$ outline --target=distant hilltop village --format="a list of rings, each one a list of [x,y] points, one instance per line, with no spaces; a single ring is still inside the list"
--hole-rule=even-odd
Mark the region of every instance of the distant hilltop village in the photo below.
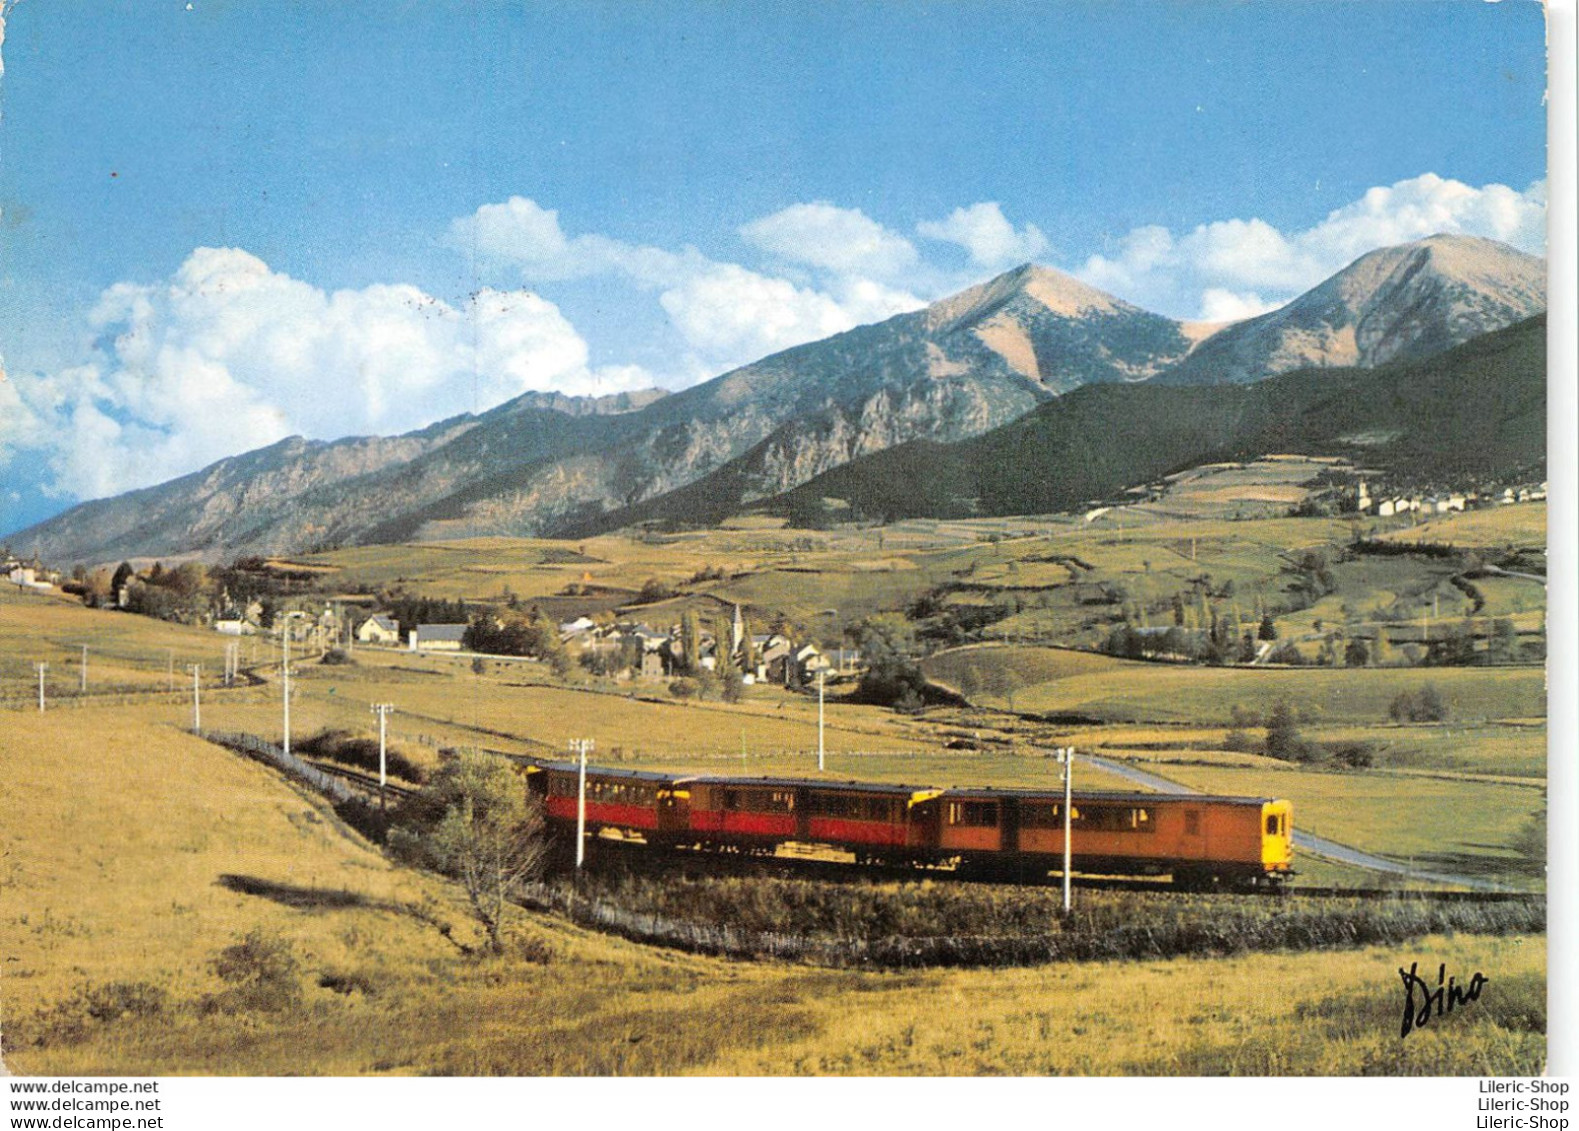
[[[1372,497],[1367,480],[1362,479],[1358,485],[1355,502],[1358,514],[1374,514],[1382,518],[1399,516],[1440,514],[1484,507],[1543,501],[1547,498],[1548,482],[1504,487],[1499,491],[1493,489],[1483,494],[1474,490],[1461,491],[1451,490],[1422,494],[1403,494]]]

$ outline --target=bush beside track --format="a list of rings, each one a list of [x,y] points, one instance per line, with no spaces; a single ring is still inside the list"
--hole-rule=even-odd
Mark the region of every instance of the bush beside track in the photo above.
[[[1433,934],[1461,932],[1504,936],[1545,932],[1546,915],[1543,898],[1492,902],[1447,902],[1402,897],[1388,900],[1332,899],[1271,900],[1215,895],[1081,891],[1072,914],[1064,920],[1058,893],[1037,888],[916,883],[905,884],[829,883],[759,877],[725,879],[587,874],[575,888],[566,880],[534,889],[530,903],[636,941],[707,954],[784,959],[834,967],[1014,966],[1069,961],[1163,959],[1182,956],[1224,956],[1264,951],[1336,949],[1403,942]]]

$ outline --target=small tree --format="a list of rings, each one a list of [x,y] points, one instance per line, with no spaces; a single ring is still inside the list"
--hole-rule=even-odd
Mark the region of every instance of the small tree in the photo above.
[[[135,571],[129,563],[123,560],[116,569],[112,577],[110,589],[112,597],[118,600],[121,590],[130,579],[135,576]]]
[[[493,954],[503,953],[503,924],[509,908],[523,886],[540,875],[546,862],[548,848],[541,802],[529,796],[523,784],[506,761],[473,752],[448,755],[433,778],[403,806],[389,840],[395,854],[458,879],[465,889],[473,915],[485,931]]]
[[[1294,711],[1286,702],[1280,700],[1274,705],[1266,720],[1265,752],[1268,756],[1290,761],[1310,761],[1319,755],[1319,749],[1301,736],[1298,731]]]
[[[1258,631],[1258,639],[1262,641],[1275,641],[1278,637],[1278,631],[1270,613],[1263,614]]]
[[[681,663],[687,673],[694,674],[701,670],[701,659],[702,633],[699,615],[694,609],[689,609],[682,615],[680,640],[682,652]]]
[[[1517,660],[1519,647],[1516,628],[1509,618],[1498,618],[1491,622],[1488,647],[1490,661],[1494,663],[1509,663]]]

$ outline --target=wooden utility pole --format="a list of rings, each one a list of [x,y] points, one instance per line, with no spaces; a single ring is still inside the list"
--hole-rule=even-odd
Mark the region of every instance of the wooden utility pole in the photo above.
[[[289,643],[289,625],[288,620],[282,632],[282,663],[283,747],[284,753],[288,756],[291,751],[290,696]]]
[[[1074,759],[1074,747],[1060,749],[1058,757],[1063,767],[1064,801],[1063,808],[1063,913],[1067,916],[1071,911],[1072,838],[1071,834],[1072,812],[1072,775]]]
[[[819,773],[823,772],[825,768],[824,721],[824,683],[825,669],[818,669],[818,768]]]
[[[578,870],[583,866],[585,851],[586,788],[586,765],[587,755],[593,745],[592,739],[576,739],[571,742],[571,748],[579,756],[576,855],[575,865]]]
[[[392,704],[380,703],[372,706],[371,710],[379,717],[379,765],[380,809],[384,810],[386,803],[387,772],[386,767],[386,728],[387,714],[394,709]]]

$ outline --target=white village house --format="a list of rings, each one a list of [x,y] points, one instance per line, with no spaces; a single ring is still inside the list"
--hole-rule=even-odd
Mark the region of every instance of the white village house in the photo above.
[[[469,625],[463,624],[419,624],[410,635],[410,651],[441,651],[460,652],[463,647],[463,637]]]
[[[394,646],[398,646],[400,641],[399,626],[397,622],[385,614],[374,614],[362,623],[355,632],[358,643]]]

